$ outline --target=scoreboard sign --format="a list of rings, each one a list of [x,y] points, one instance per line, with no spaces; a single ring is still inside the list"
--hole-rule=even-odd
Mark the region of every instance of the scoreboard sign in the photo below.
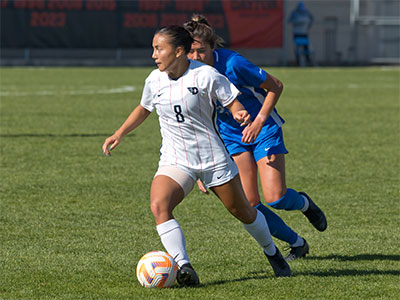
[[[174,24],[181,25],[190,18],[193,13],[200,13],[206,16],[218,34],[225,39],[227,47],[238,48],[273,48],[282,46],[283,38],[283,0],[242,0],[163,0],[159,1],[153,0],[0,0],[1,16],[1,48],[137,48],[150,47],[153,33],[161,27]]]

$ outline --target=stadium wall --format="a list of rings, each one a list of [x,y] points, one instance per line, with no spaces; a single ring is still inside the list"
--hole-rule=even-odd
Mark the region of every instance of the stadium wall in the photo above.
[[[290,13],[298,1],[277,0],[257,1],[202,0],[194,1],[158,1],[138,0],[134,1],[98,0],[0,0],[1,16],[1,65],[54,65],[153,66],[151,43],[151,38],[156,28],[171,23],[181,23],[196,12],[204,13],[216,28],[217,33],[225,39],[228,47],[243,54],[258,65],[272,66],[293,65],[295,60],[291,29],[287,21]],[[314,14],[314,24],[309,33],[315,60],[318,65],[363,65],[381,63],[399,64],[400,25],[399,0],[304,0],[305,5]]]

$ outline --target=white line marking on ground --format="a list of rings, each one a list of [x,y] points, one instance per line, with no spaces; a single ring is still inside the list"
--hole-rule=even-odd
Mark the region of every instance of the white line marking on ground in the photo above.
[[[48,96],[71,95],[84,95],[107,94],[116,94],[129,93],[134,91],[137,89],[133,86],[122,86],[122,87],[106,89],[103,88],[86,90],[68,90],[64,91],[56,90],[49,90],[37,91],[27,92],[11,91],[13,92],[7,91],[0,91],[0,96],[11,96],[15,97],[34,96]]]

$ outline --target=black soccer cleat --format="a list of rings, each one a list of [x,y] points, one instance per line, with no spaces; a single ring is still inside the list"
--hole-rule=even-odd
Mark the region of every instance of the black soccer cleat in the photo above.
[[[177,281],[180,285],[185,286],[194,286],[199,285],[199,278],[197,274],[193,268],[190,263],[189,263],[182,265],[179,269],[177,275]]]
[[[327,226],[327,220],[323,212],[322,211],[312,200],[305,192],[299,192],[299,193],[307,198],[309,202],[309,208],[304,212],[303,213],[317,230],[322,231],[326,230]]]
[[[271,266],[272,267],[276,277],[290,277],[291,275],[291,270],[288,264],[281,254],[278,248],[276,248],[276,254],[272,256],[267,255],[264,251],[264,253],[266,256]]]
[[[304,243],[304,245],[303,246],[295,247],[290,247],[291,249],[290,253],[286,256],[285,260],[288,261],[293,261],[299,258],[305,257],[309,252],[309,247],[307,242],[303,237]]]

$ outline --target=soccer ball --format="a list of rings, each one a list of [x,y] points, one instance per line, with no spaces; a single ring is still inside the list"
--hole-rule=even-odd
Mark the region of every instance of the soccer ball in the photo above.
[[[141,285],[147,288],[166,288],[170,287],[174,284],[177,275],[178,267],[172,256],[165,252],[161,251],[153,251],[144,255],[138,262],[136,270],[137,278]]]

